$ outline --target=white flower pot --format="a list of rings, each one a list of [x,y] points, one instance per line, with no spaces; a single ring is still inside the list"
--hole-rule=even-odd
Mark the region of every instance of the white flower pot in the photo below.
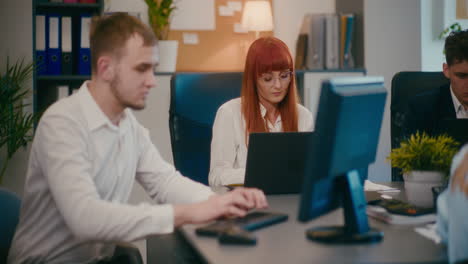
[[[444,173],[436,171],[411,171],[403,175],[406,195],[409,203],[413,204],[417,206],[429,208],[434,206],[433,201],[432,187],[441,186],[443,183]]]
[[[158,72],[175,72],[176,70],[177,57],[178,45],[178,41],[176,40],[159,40],[158,42],[159,56],[159,64],[156,68],[157,73]]]

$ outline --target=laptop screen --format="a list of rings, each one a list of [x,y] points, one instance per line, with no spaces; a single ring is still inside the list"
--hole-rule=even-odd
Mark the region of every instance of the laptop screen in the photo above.
[[[308,140],[313,136],[313,132],[285,132],[281,133],[250,133],[249,140],[244,186],[249,187],[254,187],[263,190],[265,194],[277,194],[300,193],[302,185],[305,157],[307,153]]]

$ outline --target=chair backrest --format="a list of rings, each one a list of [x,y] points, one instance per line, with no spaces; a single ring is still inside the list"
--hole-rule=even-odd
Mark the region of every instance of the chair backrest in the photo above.
[[[19,219],[20,205],[20,200],[17,195],[5,189],[0,188],[0,248],[0,263],[6,263],[8,253],[13,236]]]
[[[392,149],[398,147],[402,139],[409,135],[404,134],[403,124],[407,114],[409,100],[415,95],[427,90],[442,86],[450,82],[441,72],[411,72],[402,72],[396,73],[392,79],[391,88],[391,145]],[[392,181],[401,181],[402,179],[399,170],[392,168]]]
[[[240,96],[240,92],[242,83],[242,73],[237,72],[235,73],[178,73],[173,76],[171,80],[171,98],[169,118],[169,124],[174,165],[183,175],[201,183],[208,184],[208,177],[210,162],[210,149],[212,134],[212,127],[217,110],[224,103],[229,100]]]

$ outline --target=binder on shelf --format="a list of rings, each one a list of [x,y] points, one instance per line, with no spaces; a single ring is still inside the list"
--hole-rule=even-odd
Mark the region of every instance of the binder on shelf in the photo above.
[[[311,16],[308,14],[306,14],[303,19],[301,27],[298,38],[296,44],[295,68],[296,69],[306,69],[307,55],[309,54],[307,53],[308,47],[308,34],[310,26],[310,20]]]
[[[325,18],[324,14],[311,14],[310,22],[311,22],[308,35],[308,49],[307,62],[306,64],[308,69],[324,69],[324,54]]]
[[[354,31],[354,15],[349,13],[346,17],[346,32],[344,48],[343,63],[343,68],[353,68],[354,66],[354,62],[351,50],[352,43]]]
[[[52,75],[61,75],[61,58],[60,35],[60,15],[48,15],[48,27],[49,31],[48,35],[47,56],[48,54],[47,63],[47,74]]]
[[[78,3],[78,0],[63,0],[64,3]]]
[[[339,62],[339,36],[338,32],[339,27],[338,22],[338,16],[335,14],[327,14],[325,17],[325,68],[330,69],[338,69],[340,65]]]
[[[308,39],[306,34],[300,34],[297,40],[296,45],[296,50],[295,65],[295,69],[305,69],[305,61],[307,57],[307,43]]]
[[[78,74],[83,75],[91,75],[91,60],[89,35],[90,31],[91,16],[87,14],[82,14],[80,17],[80,36],[78,56]]]
[[[70,90],[68,85],[60,85],[56,87],[57,91],[57,96],[56,100],[58,101],[59,100],[68,97],[69,95]]]
[[[341,14],[340,17],[340,45],[339,43],[340,49],[340,54],[339,52],[340,60],[340,68],[343,68],[344,58],[345,41],[346,37],[346,31],[347,19],[347,15]]]
[[[61,21],[61,36],[62,58],[62,69],[61,73],[64,75],[71,74],[73,73],[73,64],[72,41],[72,18],[69,16],[62,16]]]
[[[36,37],[35,42],[36,63],[37,75],[43,75],[47,74],[47,55],[46,40],[48,39],[47,34],[46,27],[47,29],[46,22],[46,15],[36,15],[35,19],[36,21]]]

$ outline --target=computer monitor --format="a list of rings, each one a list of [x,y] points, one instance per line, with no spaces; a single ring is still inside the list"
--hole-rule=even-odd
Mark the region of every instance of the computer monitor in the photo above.
[[[384,86],[382,77],[348,77],[331,79],[322,82],[322,85],[315,126],[315,135],[308,143],[310,148],[307,154],[298,220],[303,222],[311,220],[342,206],[344,210],[344,226],[320,227],[310,229],[306,231],[307,237],[313,240],[332,243],[355,242],[369,242],[380,241],[384,235],[379,231],[369,228],[366,212],[366,203],[363,186],[364,177],[362,171],[366,171],[369,164],[375,161],[376,154],[387,91]]]

